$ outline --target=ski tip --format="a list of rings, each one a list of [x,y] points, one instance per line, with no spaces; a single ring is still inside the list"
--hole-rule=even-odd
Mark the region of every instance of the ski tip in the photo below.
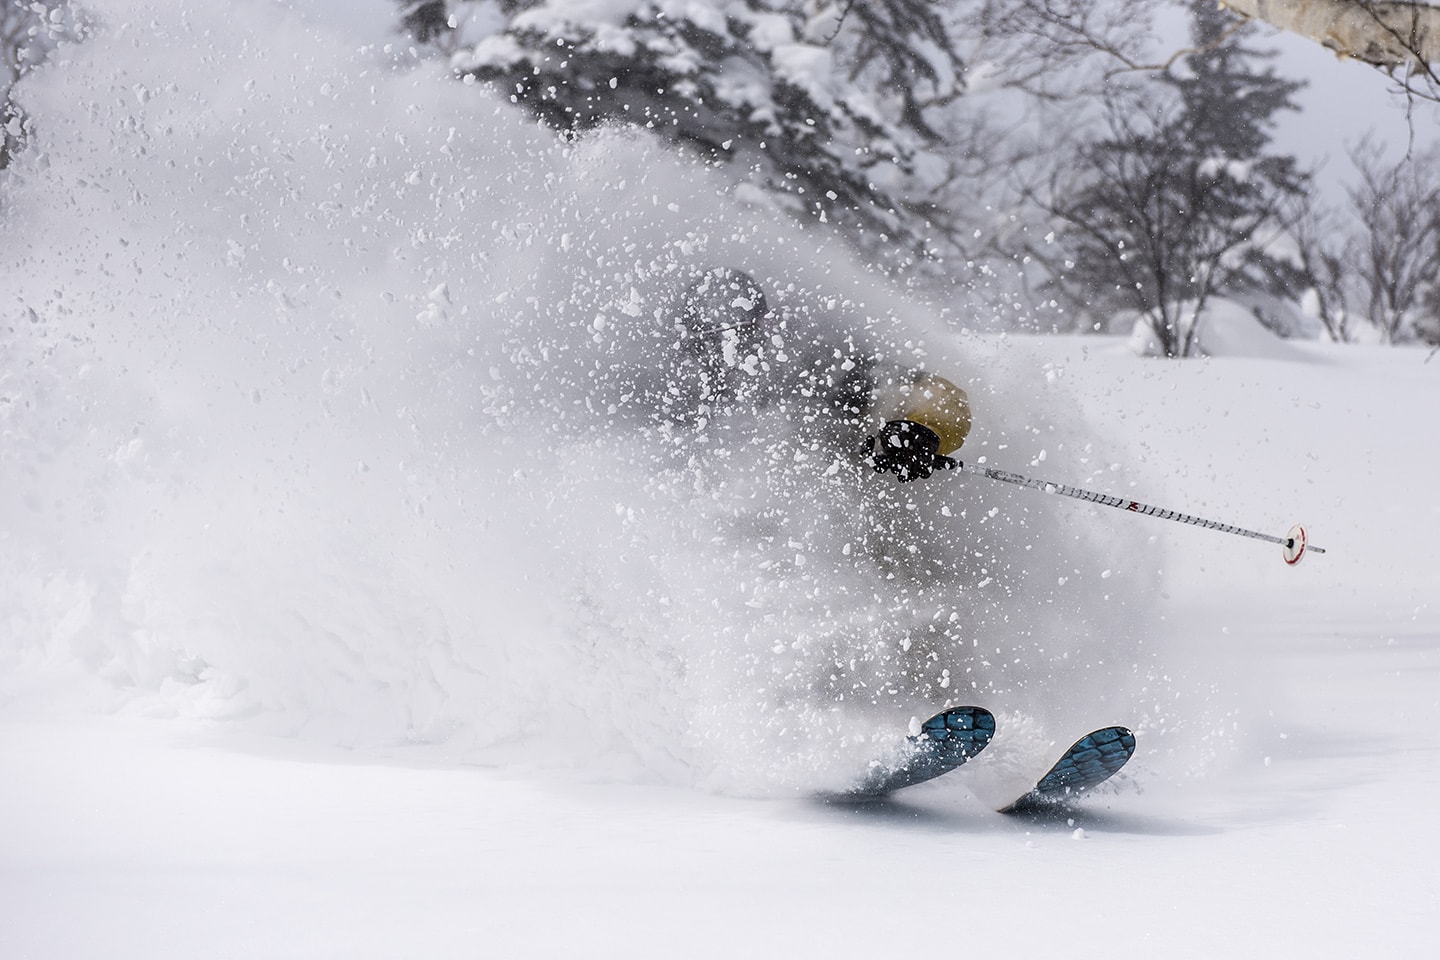
[[[956,731],[977,731],[987,739],[995,733],[996,723],[993,713],[984,707],[965,705],[963,706],[950,706],[919,724],[917,729],[912,731],[912,736],[923,736],[935,740],[943,740]]]
[[[917,734],[912,735],[912,742],[929,744],[958,765],[972,758],[987,746],[996,732],[995,716],[986,708],[974,706],[959,706],[948,708],[925,721]]]
[[[1133,757],[1137,742],[1132,731],[1122,725],[1097,729],[1076,741],[1030,791],[999,811],[1005,814],[1028,814],[1065,808],[1114,775]]]
[[[912,721],[906,747],[901,754],[886,761],[874,763],[857,784],[845,789],[816,794],[818,800],[835,803],[868,803],[882,801],[897,790],[933,779],[960,767],[980,753],[993,739],[996,729],[995,717],[988,709],[976,706],[951,706],[922,722]]]
[[[1298,524],[1291,527],[1283,544],[1283,557],[1286,564],[1293,566],[1299,563],[1307,551],[1307,535],[1303,526]]]

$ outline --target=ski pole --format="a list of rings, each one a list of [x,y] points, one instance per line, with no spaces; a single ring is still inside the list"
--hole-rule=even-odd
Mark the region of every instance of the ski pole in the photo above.
[[[1301,525],[1292,526],[1285,537],[1278,537],[1141,503],[1137,501],[1032,478],[1004,470],[963,462],[957,460],[954,467],[962,472],[980,475],[993,480],[1014,484],[1137,513],[1273,543],[1282,546],[1285,563],[1292,565],[1298,563],[1307,550],[1325,554],[1325,549],[1307,544],[1306,532]]]

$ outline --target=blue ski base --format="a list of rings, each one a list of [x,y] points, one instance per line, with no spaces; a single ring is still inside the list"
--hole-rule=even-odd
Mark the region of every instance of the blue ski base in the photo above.
[[[1001,813],[1017,813],[1049,809],[1066,804],[1113,776],[1130,760],[1136,749],[1135,736],[1127,728],[1116,726],[1094,731],[1074,743],[1056,763],[1037,783],[1036,787],[1010,805],[1001,809]]]
[[[831,799],[859,801],[879,799],[894,791],[936,778],[961,766],[984,749],[995,735],[995,718],[987,709],[973,706],[949,708],[925,721],[919,734],[907,738],[905,753],[890,764],[876,764],[856,786],[831,796]]]

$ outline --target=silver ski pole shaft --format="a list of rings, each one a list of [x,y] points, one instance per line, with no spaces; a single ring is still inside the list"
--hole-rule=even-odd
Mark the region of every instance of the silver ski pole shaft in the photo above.
[[[1307,544],[1304,528],[1298,525],[1292,527],[1286,537],[1279,537],[1166,509],[1111,495],[1036,479],[1007,471],[956,460],[956,468],[962,472],[980,475],[990,479],[1032,488],[1047,493],[1055,494],[1125,510],[1131,512],[1198,526],[1204,528],[1264,541],[1282,546],[1286,562],[1292,565],[1298,562],[1305,552],[1326,553],[1324,549]]]

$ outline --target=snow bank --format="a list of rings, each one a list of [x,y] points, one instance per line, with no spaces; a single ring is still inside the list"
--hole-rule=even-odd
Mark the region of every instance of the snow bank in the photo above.
[[[1211,298],[1199,319],[1199,332],[1196,339],[1195,355],[1207,357],[1243,357],[1287,361],[1304,361],[1304,355],[1294,344],[1280,337],[1260,323],[1254,313],[1244,305],[1224,298]],[[1137,356],[1154,357],[1163,356],[1163,349],[1148,321],[1142,318],[1134,320],[1128,346]],[[1192,319],[1192,306],[1186,305],[1181,312],[1182,321]]]
[[[813,430],[772,410],[741,412],[694,434],[657,420],[636,398],[667,369],[665,304],[694,269],[722,263],[749,269],[768,287],[798,363],[849,343],[944,373],[972,390],[978,425],[965,452],[1017,470],[1059,463],[1069,483],[1099,479],[1127,454],[1083,417],[1065,379],[997,340],[955,339],[930,314],[868,278],[830,238],[770,220],[725,198],[706,171],[680,165],[648,141],[614,131],[567,143],[529,124],[499,99],[258,0],[217,8],[105,0],[94,36],[31,77],[20,91],[35,132],[3,199],[6,233],[27,241],[0,254],[0,482],[6,491],[0,537],[0,696],[13,706],[59,697],[108,710],[209,716],[369,749],[411,742],[444,743],[465,757],[515,744],[529,762],[580,763],[595,776],[657,778],[743,792],[830,784],[909,720],[949,700],[979,700],[1042,740],[1052,726],[1163,715],[1162,669],[1145,649],[1157,559],[1145,533],[1073,505],[947,477],[902,488],[816,446]]]

